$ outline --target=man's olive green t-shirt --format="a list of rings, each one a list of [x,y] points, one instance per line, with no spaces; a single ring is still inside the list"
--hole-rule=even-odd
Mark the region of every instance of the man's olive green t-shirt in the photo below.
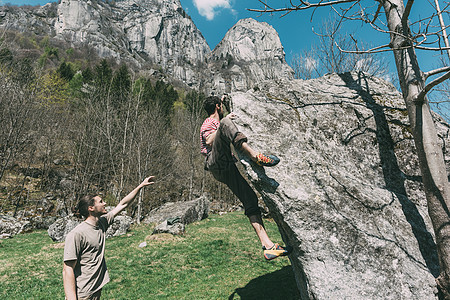
[[[74,271],[76,280],[77,292],[78,297],[87,297],[99,290],[110,281],[104,256],[105,248],[105,233],[109,226],[113,222],[114,216],[110,213],[100,217],[96,226],[94,226],[84,221],[73,229],[67,236],[65,241],[64,256],[64,261],[77,260]]]

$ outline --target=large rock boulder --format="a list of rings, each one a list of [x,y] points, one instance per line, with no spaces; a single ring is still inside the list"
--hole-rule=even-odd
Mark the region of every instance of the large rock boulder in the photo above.
[[[7,215],[0,215],[0,239],[9,238],[13,237],[15,235],[22,233],[27,232],[32,230],[32,225],[30,221],[26,220],[20,220],[14,217]]]
[[[126,234],[130,227],[133,221],[131,217],[129,216],[124,215],[120,215],[115,217],[114,222],[111,224],[106,233],[106,238],[109,238],[114,236],[118,236]]]
[[[208,217],[209,211],[209,200],[206,196],[202,196],[198,198],[190,201],[180,202],[170,202],[166,203],[160,207],[153,210],[144,218],[143,223],[149,224],[150,223],[154,223],[159,224],[167,220],[174,220],[176,219],[179,223],[187,225],[195,221],[198,221]]]
[[[361,74],[352,73],[341,75],[331,74],[317,79],[306,81],[299,80],[261,83],[256,91],[232,94],[234,111],[239,117],[235,122],[248,137],[251,146],[265,153],[273,153],[281,158],[280,164],[271,168],[260,168],[238,153],[248,176],[265,201],[277,223],[285,243],[294,247],[290,257],[302,299],[437,299],[435,278],[439,273],[437,253],[413,141],[409,129],[407,113],[400,94],[390,83]],[[436,125],[448,167],[450,159],[450,126],[436,115]]]
[[[73,229],[79,224],[81,223],[81,220],[75,217],[71,214],[71,215],[61,218],[57,220],[51,225],[49,226],[48,230],[48,234],[52,239],[54,241],[59,242],[64,241],[68,233]]]

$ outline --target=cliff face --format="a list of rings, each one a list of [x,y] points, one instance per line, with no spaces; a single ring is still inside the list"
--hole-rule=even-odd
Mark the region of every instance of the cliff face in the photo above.
[[[0,11],[0,27],[27,32],[47,35],[66,41],[74,47],[92,47],[100,57],[111,57],[122,63],[129,63],[144,71],[150,68],[162,69],[169,78],[182,82],[188,86],[200,89],[206,93],[220,93],[239,90],[244,91],[254,86],[256,82],[266,79],[292,78],[292,71],[285,61],[283,48],[276,31],[268,24],[249,19],[239,21],[226,35],[220,44],[212,52],[201,33],[183,9],[179,0],[119,0],[112,2],[97,0],[61,0],[59,4],[54,3],[35,9],[27,9],[2,7]]]
[[[290,258],[294,269],[299,289],[303,299],[437,299],[434,277],[440,273],[431,223],[428,216],[425,195],[422,187],[417,158],[402,97],[391,84],[362,74],[353,73],[339,75],[333,74],[312,80],[266,81],[259,84],[257,91],[231,94],[234,110],[238,117],[236,124],[248,136],[250,145],[264,153],[277,154],[281,159],[280,164],[272,168],[260,168],[241,156],[247,175],[261,195],[276,220],[285,242],[295,248]],[[447,166],[450,167],[450,126],[436,115],[436,124]]]
[[[212,52],[208,58],[209,68],[213,73],[212,80],[209,84],[213,90],[217,90],[218,92],[245,91],[255,86],[259,82],[263,80],[293,79],[293,70],[286,64],[284,50],[278,35],[274,28],[268,24],[259,22],[249,18],[240,20],[227,32],[225,36]]]
[[[117,1],[113,5],[100,1],[62,0],[58,7],[58,18],[55,24],[56,35],[76,45],[86,44],[95,48],[101,57],[113,57],[119,60],[127,60],[137,64],[148,63],[160,67],[167,73],[177,79],[189,84],[196,83],[198,79],[197,68],[204,63],[205,56],[209,53],[210,49],[202,35],[190,18],[185,13],[178,0],[159,0],[147,1],[143,0]]]

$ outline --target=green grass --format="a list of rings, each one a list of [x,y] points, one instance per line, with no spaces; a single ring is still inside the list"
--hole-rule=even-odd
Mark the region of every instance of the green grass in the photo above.
[[[288,258],[281,258],[268,262],[264,260],[259,243],[246,217],[241,213],[230,213],[222,216],[214,215],[205,220],[188,225],[184,236],[178,237],[167,234],[151,235],[153,226],[134,226],[128,235],[107,239],[106,244],[106,259],[111,280],[103,289],[102,299],[298,299],[299,297],[293,273]],[[0,299],[65,299],[62,283],[62,269],[63,243],[53,243],[44,230],[31,233],[19,235],[11,239],[0,241]],[[275,241],[281,241],[275,222],[266,220],[265,224],[269,235]],[[139,248],[138,244],[147,241],[147,247]]]

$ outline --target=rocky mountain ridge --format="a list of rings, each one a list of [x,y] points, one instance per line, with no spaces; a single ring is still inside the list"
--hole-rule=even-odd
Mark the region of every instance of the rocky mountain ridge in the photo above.
[[[172,79],[183,82],[187,86],[199,89],[207,93],[213,92],[220,93],[240,90],[244,91],[252,87],[261,80],[270,79],[292,78],[293,72],[286,62],[284,56],[284,51],[277,33],[270,25],[250,19],[241,20],[231,28],[219,45],[212,52],[206,41],[191,19],[183,9],[179,0],[120,0],[112,2],[97,0],[62,0],[58,3],[52,3],[33,9],[10,8],[4,6],[0,8],[0,28],[45,35],[65,41],[75,47],[92,47],[100,57],[112,58],[123,63],[132,64],[144,72],[151,73],[156,69],[160,69]]]

